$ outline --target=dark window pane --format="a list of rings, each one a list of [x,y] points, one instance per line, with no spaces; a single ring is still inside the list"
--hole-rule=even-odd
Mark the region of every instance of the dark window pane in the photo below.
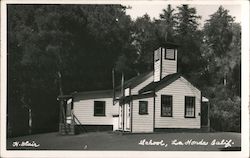
[[[162,95],[161,98],[161,116],[167,116],[171,117],[172,115],[172,96],[168,95]]]
[[[165,49],[165,59],[175,60],[175,50],[173,49]]]
[[[105,101],[94,101],[94,116],[105,116]]]
[[[195,117],[195,97],[193,97],[185,96],[185,117]]]
[[[161,49],[160,48],[156,50],[154,56],[154,60],[157,61],[160,59],[160,53]]]
[[[146,101],[139,101],[139,114],[148,114],[148,102]]]

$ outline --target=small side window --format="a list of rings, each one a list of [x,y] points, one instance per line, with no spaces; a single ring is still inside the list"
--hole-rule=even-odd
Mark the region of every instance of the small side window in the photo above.
[[[160,48],[158,49],[154,52],[154,61],[158,61],[160,58],[160,51],[161,49]]]
[[[94,116],[105,116],[105,101],[94,101]]]
[[[173,100],[171,95],[161,95],[161,117],[172,117],[172,110]]]
[[[175,49],[165,49],[165,59],[171,60],[175,60]]]
[[[187,96],[185,96],[185,117],[188,118],[194,118],[195,116],[195,97]]]
[[[140,115],[144,115],[148,114],[148,102],[146,101],[139,101],[139,113]]]

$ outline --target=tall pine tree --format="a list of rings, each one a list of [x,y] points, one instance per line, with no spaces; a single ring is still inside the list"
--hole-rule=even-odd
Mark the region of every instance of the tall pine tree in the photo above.
[[[241,108],[240,89],[241,85],[240,81],[241,63],[241,47],[240,49],[241,41],[241,34],[240,25],[234,22],[234,18],[229,15],[229,11],[220,6],[214,14],[210,15],[210,19],[205,23],[204,28],[204,42],[203,46],[205,45],[206,49],[203,50],[204,59],[206,59],[207,65],[205,69],[205,75],[207,78],[207,83],[205,91],[204,91],[209,98],[210,96],[211,110],[211,124],[212,128],[217,130],[232,131],[240,131],[241,119]]]
[[[180,45],[180,47],[178,50],[178,71],[182,73],[192,81],[196,81],[200,79],[199,78],[203,69],[203,61],[201,57],[201,53],[200,49],[202,38],[202,34],[200,30],[198,30],[200,16],[197,15],[196,10],[195,8],[190,7],[187,5],[183,5],[176,8],[178,8],[177,18],[178,16],[177,35],[177,40]],[[196,82],[199,86],[199,81],[198,83]]]
[[[160,15],[160,19],[158,20],[156,20],[158,36],[159,36],[160,40],[161,43],[168,42],[175,42],[176,31],[177,21],[177,17],[175,13],[174,12],[175,10],[170,6],[172,5],[168,5],[166,9],[163,9],[163,13],[161,14]]]

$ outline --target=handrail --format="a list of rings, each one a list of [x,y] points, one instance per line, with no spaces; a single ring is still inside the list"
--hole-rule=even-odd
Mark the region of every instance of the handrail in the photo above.
[[[78,118],[72,112],[73,120],[74,122],[78,123],[80,126],[79,125],[80,129],[82,132],[87,132],[87,130],[85,128],[83,128],[81,123]],[[75,120],[77,120],[75,121]],[[77,121],[77,122],[76,121]]]

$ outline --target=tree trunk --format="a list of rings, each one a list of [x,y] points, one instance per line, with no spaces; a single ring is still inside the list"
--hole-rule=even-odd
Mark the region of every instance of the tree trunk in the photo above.
[[[64,112],[63,108],[64,104],[64,103],[63,99],[61,98],[58,100],[60,101],[59,114],[59,124],[62,123],[66,122],[64,121],[65,119],[63,114]],[[61,96],[62,97],[63,95],[62,83],[61,78],[61,72],[59,71],[57,72],[58,76],[58,80],[59,92],[59,96]]]

